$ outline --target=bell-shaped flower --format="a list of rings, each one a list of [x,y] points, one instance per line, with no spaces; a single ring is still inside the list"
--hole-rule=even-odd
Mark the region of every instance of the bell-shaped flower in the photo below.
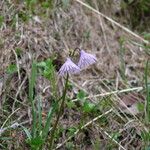
[[[72,74],[79,73],[81,70],[76,64],[72,62],[70,58],[67,58],[66,62],[63,64],[58,73],[59,75],[64,76],[66,74]]]
[[[82,50],[80,52],[80,58],[78,63],[78,67],[82,69],[83,69],[89,66],[90,65],[94,64],[94,62],[95,64],[97,60],[96,56],[85,52],[86,51]]]

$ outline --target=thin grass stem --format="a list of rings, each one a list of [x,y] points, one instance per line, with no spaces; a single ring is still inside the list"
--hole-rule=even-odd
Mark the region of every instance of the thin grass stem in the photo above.
[[[63,93],[62,100],[59,111],[57,116],[56,121],[52,130],[51,135],[49,149],[51,150],[53,148],[53,144],[55,133],[55,132],[57,128],[58,123],[63,110],[66,97],[66,95],[68,87],[69,74],[67,74],[65,85]]]

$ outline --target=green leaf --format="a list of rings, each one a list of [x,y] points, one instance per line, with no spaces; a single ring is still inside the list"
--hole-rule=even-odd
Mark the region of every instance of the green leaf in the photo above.
[[[77,95],[77,99],[82,100],[86,97],[86,93],[82,90],[80,90]]]
[[[17,65],[15,64],[11,64],[7,67],[6,71],[8,74],[12,74],[17,72]]]
[[[32,148],[33,149],[37,150],[35,149],[40,148],[41,145],[43,145],[44,141],[42,138],[43,137],[37,137],[29,139],[28,138],[27,142]]]
[[[70,108],[75,108],[76,107],[75,103],[70,100],[71,101],[66,102],[66,103],[69,109]]]
[[[42,129],[42,104],[41,97],[38,97],[38,127],[39,135],[41,133]]]
[[[144,33],[144,37],[146,40],[150,40],[150,33],[146,33],[145,35]]]
[[[119,139],[117,138],[121,135],[120,134],[119,132],[114,132],[112,133],[111,134],[111,138],[117,140]]]
[[[150,133],[145,131],[142,131],[141,133],[141,137],[142,139],[145,143],[150,141]]]
[[[52,9],[53,7],[53,3],[51,2],[42,2],[42,7],[46,9],[48,8]]]
[[[69,136],[73,135],[76,131],[78,129],[74,127],[70,127],[68,130],[69,132]]]
[[[0,27],[1,27],[4,21],[4,17],[0,15]]]
[[[70,150],[75,148],[75,146],[73,142],[67,142],[66,144],[66,148],[69,149],[70,149]]]
[[[89,102],[85,102],[83,106],[83,111],[87,113],[91,112],[94,108],[96,106],[94,104]]]
[[[36,80],[37,70],[37,66],[35,62],[33,62],[32,65],[31,75],[29,79],[29,98],[31,102],[34,100],[34,88]]]
[[[36,66],[40,67],[44,67],[45,69],[46,65],[46,62],[43,61],[36,64],[38,65]]]
[[[53,59],[47,59],[44,64],[42,61],[42,63],[45,67],[44,66],[43,76],[50,81],[51,89],[51,91],[55,99],[59,98],[58,97],[57,91],[58,93],[57,88],[57,82],[56,75],[55,66],[53,64]],[[46,66],[45,64],[46,62]]]
[[[42,67],[44,69],[43,74],[43,76],[49,80],[53,79],[55,76],[55,68],[53,64],[53,60],[49,59],[45,60],[47,61],[43,61],[38,63],[37,64],[38,67]]]
[[[137,107],[140,112],[144,111],[145,105],[144,104],[139,102],[138,104],[137,102]]]
[[[17,56],[20,56],[22,51],[22,49],[21,48],[17,48],[15,49]]]
[[[58,107],[58,102],[55,102],[50,109],[47,116],[46,121],[45,127],[43,129],[42,133],[42,137],[45,139],[47,137],[49,130],[52,118],[53,115],[55,111]]]
[[[34,104],[34,88],[36,80],[37,72],[37,66],[35,62],[33,62],[32,65],[31,75],[29,81],[29,99],[31,103],[32,111],[32,119],[33,117],[32,123],[33,121],[32,128],[32,136],[35,137],[36,135],[35,136],[36,132],[37,128],[36,129],[37,118],[37,114]]]
[[[31,134],[27,128],[21,125],[20,126],[22,127],[28,138],[29,139],[31,139],[32,138]]]

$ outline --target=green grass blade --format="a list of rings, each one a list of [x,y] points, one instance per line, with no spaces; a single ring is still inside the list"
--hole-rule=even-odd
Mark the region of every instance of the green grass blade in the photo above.
[[[34,101],[34,88],[36,79],[37,71],[37,67],[35,62],[33,62],[32,65],[31,75],[29,81],[29,99],[31,102]]]
[[[42,130],[42,106],[41,97],[39,97],[38,100],[38,129],[40,133]]]
[[[32,65],[31,75],[29,81],[29,99],[31,103],[32,111],[32,120],[33,118],[32,122],[33,122],[31,133],[32,132],[33,137],[37,136],[36,135],[36,127],[37,117],[36,110],[34,104],[34,88],[36,80],[37,70],[37,66],[35,62],[33,62]]]
[[[29,140],[31,140],[32,136],[30,133],[30,131],[25,127],[21,125],[20,125],[26,134]]]
[[[33,121],[31,132],[32,132],[32,136],[35,137],[36,137],[36,133],[37,129],[36,127],[37,121],[37,113],[35,109],[34,103],[32,101],[32,120],[33,118],[32,123]]]
[[[42,133],[42,137],[45,139],[47,137],[49,130],[49,128],[51,123],[52,117],[58,106],[58,102],[55,102],[50,109],[48,113],[46,121],[45,126]]]

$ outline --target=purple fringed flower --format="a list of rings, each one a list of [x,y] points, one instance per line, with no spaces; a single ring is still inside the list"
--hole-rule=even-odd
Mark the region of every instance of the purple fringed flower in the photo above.
[[[87,67],[92,64],[96,63],[97,60],[96,56],[93,55],[85,52],[86,51],[82,50],[80,52],[80,59],[78,63],[78,67],[82,69]]]
[[[69,74],[74,74],[80,72],[80,68],[75,64],[72,62],[70,58],[67,58],[66,62],[63,64],[58,73],[58,74],[62,76],[68,73]]]

